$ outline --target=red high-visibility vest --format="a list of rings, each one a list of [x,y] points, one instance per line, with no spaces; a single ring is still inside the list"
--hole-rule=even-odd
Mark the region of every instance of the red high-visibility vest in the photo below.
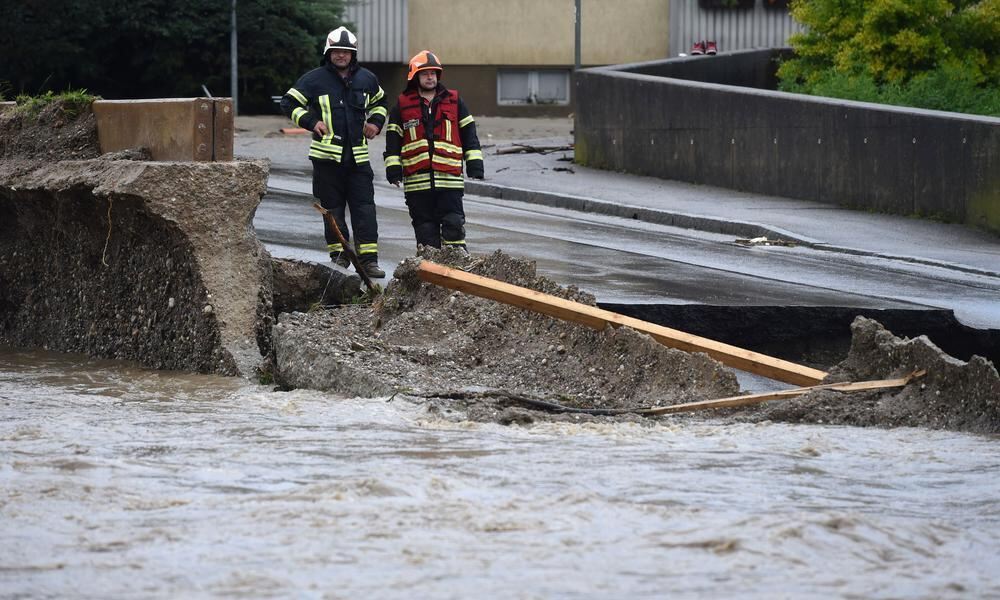
[[[422,100],[417,89],[403,93],[398,99],[403,129],[403,142],[401,152],[401,159],[404,177],[423,172],[433,171],[452,175],[461,175],[463,155],[458,120],[458,91],[448,90],[439,97],[435,106],[433,136],[429,139],[424,125]]]

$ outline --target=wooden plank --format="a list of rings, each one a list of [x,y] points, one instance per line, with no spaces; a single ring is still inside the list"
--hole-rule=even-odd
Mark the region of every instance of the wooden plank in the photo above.
[[[773,400],[794,398],[815,390],[829,390],[841,392],[864,391],[902,387],[914,379],[924,375],[926,371],[917,371],[903,378],[858,382],[825,384],[778,391],[745,395],[652,408],[641,412],[645,415],[671,414],[701,410],[747,406]]]
[[[728,366],[796,385],[816,385],[826,377],[826,372],[773,357],[594,307],[567,300],[518,286],[472,274],[424,260],[418,267],[418,275],[421,280],[482,297],[513,305],[564,320],[579,323],[597,330],[610,326],[615,327],[626,326],[651,336],[661,344],[689,352],[703,352]]]

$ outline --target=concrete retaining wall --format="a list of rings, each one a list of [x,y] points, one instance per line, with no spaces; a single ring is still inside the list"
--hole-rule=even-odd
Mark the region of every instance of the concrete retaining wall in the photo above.
[[[587,166],[719,186],[769,195],[798,198],[888,213],[928,216],[982,227],[1000,233],[1000,119],[821,98],[773,91],[775,60],[786,49],[748,51],[588,69],[577,73],[576,161]]]

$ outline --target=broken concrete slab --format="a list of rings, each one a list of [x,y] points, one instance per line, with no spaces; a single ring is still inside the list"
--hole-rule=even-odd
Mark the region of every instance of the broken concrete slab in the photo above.
[[[766,407],[757,415],[774,420],[867,426],[897,427],[901,426],[924,427],[981,433],[1000,433],[1000,376],[992,363],[979,356],[974,356],[967,362],[952,357],[942,351],[923,335],[913,338],[899,338],[872,319],[858,317],[852,324],[852,343],[848,356],[830,371],[829,382],[888,378],[903,376],[915,370],[926,370],[925,377],[899,390],[846,395],[828,391],[813,392],[798,400],[778,402]]]
[[[80,106],[56,99],[35,112],[0,110],[0,344],[77,352],[99,357],[133,360],[150,367],[249,376],[271,370],[271,327],[277,312],[323,304],[347,302],[359,295],[360,279],[321,265],[296,265],[291,261],[273,261],[253,233],[252,219],[266,188],[269,161],[157,162],[175,128],[121,127],[101,137],[104,143],[114,137],[116,151],[100,154],[94,106]],[[104,102],[97,108],[103,121],[122,125],[147,117],[153,122],[181,123],[185,132],[201,131],[209,106],[201,101]],[[223,126],[214,139],[232,139],[231,114],[226,117],[227,102],[213,104],[214,124]]]
[[[8,160],[0,164],[0,342],[21,347],[38,347],[134,361],[150,367],[250,376],[270,347],[270,329],[272,322],[270,257],[252,231],[252,218],[266,188],[267,161],[202,162],[151,162],[95,159],[62,161]]]
[[[307,312],[315,308],[351,303],[361,296],[361,279],[357,274],[344,272],[328,265],[294,259],[272,258],[273,282],[273,299],[275,315],[287,312]]]

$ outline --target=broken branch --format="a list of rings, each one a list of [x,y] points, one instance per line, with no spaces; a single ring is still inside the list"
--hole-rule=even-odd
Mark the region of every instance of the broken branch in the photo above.
[[[358,257],[346,240],[335,220],[328,210],[323,207],[318,203],[314,203],[314,208],[321,213],[334,232],[340,243],[343,249],[342,251],[346,254],[369,291],[373,296],[380,294],[380,288],[374,285],[362,266]]]
[[[772,400],[795,398],[810,392],[820,390],[827,390],[845,392],[876,390],[903,387],[911,381],[924,375],[927,371],[922,370],[914,372],[903,378],[847,383],[835,383],[818,385],[771,392],[752,394],[652,408],[641,412],[649,416],[687,412],[710,409],[739,407],[757,404]]]
[[[500,155],[524,153],[538,153],[543,154],[558,151],[564,151],[573,150],[573,145],[539,145],[539,146],[524,144],[514,144],[510,146],[501,147],[496,150],[496,154]]]

